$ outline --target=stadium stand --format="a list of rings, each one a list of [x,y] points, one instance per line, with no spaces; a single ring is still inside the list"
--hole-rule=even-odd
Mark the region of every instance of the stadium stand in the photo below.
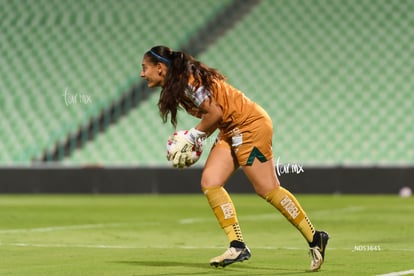
[[[413,40],[414,34],[413,21],[409,19],[414,10],[414,3],[409,1],[365,1],[263,1],[250,15],[199,58],[214,67],[218,67],[229,76],[230,81],[264,106],[269,112],[275,123],[275,153],[284,162],[301,162],[306,164],[347,165],[414,164],[414,98],[413,59]]]
[[[187,39],[188,35],[200,26],[219,9],[229,1],[201,0],[195,5],[187,0],[135,1],[124,0],[118,1],[105,0],[99,1],[76,0],[68,2],[56,0],[22,1],[14,1],[0,0],[0,7],[2,31],[0,35],[1,70],[0,88],[2,92],[0,100],[2,117],[8,119],[0,121],[1,133],[0,164],[30,164],[31,160],[40,158],[44,151],[67,139],[67,135],[78,130],[82,125],[87,124],[91,117],[98,115],[101,109],[108,106],[122,95],[128,84],[136,82],[139,77],[141,53],[154,44],[167,44],[175,47]]]
[[[414,165],[414,70],[412,58],[414,54],[414,5],[414,1],[360,0],[342,1],[338,0],[292,1],[262,1],[229,31],[197,57],[209,65],[219,69],[228,76],[229,81],[267,109],[275,124],[274,147],[275,156],[282,162],[329,166],[344,165]],[[1,125],[0,163],[28,162],[84,123],[118,98],[130,84],[138,81],[141,54],[154,44],[165,44],[175,48],[184,43],[189,36],[231,1],[197,1],[197,6],[191,1],[74,1],[66,3],[59,1],[40,1],[28,8],[28,1],[1,1],[1,24],[8,27],[0,35],[2,60],[0,86],[3,92],[0,99],[2,120]],[[64,160],[64,164],[92,164],[156,166],[167,165],[164,156],[166,138],[173,132],[170,126],[161,124],[156,105],[158,92],[156,89],[148,99],[91,141]],[[92,98],[92,104],[66,104],[63,96],[66,90],[73,94],[85,94]],[[195,124],[195,120],[182,114],[178,128],[189,128]],[[161,24],[149,14],[159,14],[165,21]],[[207,146],[212,145],[212,137]]]
[[[262,1],[250,14],[199,57],[210,66],[218,68],[227,75],[230,81],[267,109],[275,123],[275,155],[283,162],[297,162],[310,165],[401,165],[414,163],[414,95],[413,66],[410,57],[414,55],[412,22],[409,18],[414,8],[410,1],[319,1],[315,2],[297,1]],[[160,125],[156,116],[156,95],[152,96],[148,105],[142,106],[132,114],[138,125],[142,126],[149,122],[148,114],[152,114],[152,131],[145,132],[136,127],[136,134],[118,137],[118,141],[132,139],[141,143],[128,161],[138,164],[165,164],[164,156],[153,152],[162,152],[169,129]],[[75,162],[82,162],[88,154],[79,152],[70,159]],[[188,128],[193,125],[183,116],[182,128]],[[91,145],[90,152],[99,152],[99,144]],[[146,138],[147,133],[158,133],[150,139]],[[108,148],[111,144],[112,138],[105,138]],[[115,134],[123,131],[113,130]],[[100,157],[94,160],[104,160]]]

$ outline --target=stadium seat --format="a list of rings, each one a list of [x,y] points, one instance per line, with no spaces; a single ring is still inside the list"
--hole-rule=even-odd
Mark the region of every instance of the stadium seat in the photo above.
[[[223,72],[231,83],[265,108],[274,121],[274,154],[282,162],[309,165],[401,165],[414,163],[414,71],[411,58],[414,54],[411,39],[414,35],[409,12],[414,9],[414,1],[378,1],[372,0],[350,1],[290,1],[276,0],[260,2],[252,11],[197,58]],[[40,0],[29,8],[26,1],[2,1],[4,31],[1,36],[0,52],[5,60],[0,69],[0,88],[6,93],[0,99],[2,116],[9,119],[0,121],[2,146],[0,153],[0,163],[27,162],[76,130],[121,96],[130,84],[139,82],[140,60],[142,53],[155,44],[165,44],[177,48],[194,32],[230,1],[198,1],[197,5],[187,0],[167,1],[94,1],[76,0],[69,3],[56,0]],[[155,166],[167,165],[165,158],[165,141],[173,131],[170,125],[163,125],[157,111],[158,89],[148,99],[93,140],[64,160],[63,164],[88,164],[92,163]],[[74,95],[86,94],[92,98],[91,104],[66,104],[64,96],[65,90]],[[181,113],[178,129],[192,127],[197,121]],[[155,13],[166,20],[161,24],[149,15]]]

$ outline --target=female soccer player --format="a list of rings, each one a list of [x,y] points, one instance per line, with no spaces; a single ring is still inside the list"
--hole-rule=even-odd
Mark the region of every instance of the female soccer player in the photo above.
[[[282,213],[301,233],[309,244],[312,259],[310,267],[311,272],[319,269],[324,261],[325,248],[329,238],[328,234],[323,231],[315,231],[314,227],[295,197],[285,188],[281,187],[275,171],[272,149],[272,121],[266,112],[257,104],[245,96],[242,92],[231,86],[220,72],[207,66],[184,52],[176,51],[164,46],[155,46],[145,53],[142,62],[142,68],[141,77],[145,79],[149,88],[158,87],[162,88],[158,104],[159,110],[164,123],[169,119],[175,127],[177,123],[177,110],[182,106],[188,113],[201,119],[195,127],[189,130],[185,136],[177,139],[178,147],[167,156],[174,166],[182,168],[190,158],[193,146],[200,138],[204,138],[212,134],[218,128],[219,134],[215,143],[210,152],[204,167],[201,179],[202,190],[220,225],[224,230],[230,244],[229,248],[221,255],[211,259],[210,264],[214,266],[224,266],[237,262],[248,260],[251,256],[251,252],[244,242],[233,202],[224,187],[226,182],[237,168],[241,168],[253,186],[256,193],[267,201]]]

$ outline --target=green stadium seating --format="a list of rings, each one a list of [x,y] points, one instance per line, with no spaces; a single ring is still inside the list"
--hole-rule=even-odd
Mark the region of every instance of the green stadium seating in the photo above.
[[[64,141],[67,135],[78,130],[80,125],[86,124],[92,116],[96,116],[101,109],[108,106],[124,92],[126,83],[138,82],[142,53],[155,44],[164,44],[176,47],[185,41],[187,37],[224,5],[230,1],[198,1],[196,6],[191,1],[183,0],[136,1],[126,0],[115,1],[109,0],[85,0],[63,1],[57,0],[17,1],[0,0],[0,21],[2,27],[0,49],[2,58],[0,70],[0,88],[2,92],[0,103],[1,116],[8,119],[0,121],[2,148],[0,155],[0,164],[30,164],[31,160],[40,158],[45,149],[51,149],[57,141]],[[77,97],[76,103],[65,102],[65,92]],[[81,97],[90,97],[92,102],[81,102]]]
[[[374,1],[370,0],[354,1],[264,1],[244,20],[200,57],[205,62],[220,69],[227,74],[231,82],[265,107],[273,119],[275,127],[274,152],[283,162],[298,162],[315,165],[351,165],[414,164],[414,108],[414,78],[414,69],[412,65],[414,28],[409,18],[414,8],[414,1]]]
[[[363,0],[359,1],[306,1],[293,0],[289,1],[263,1],[243,20],[198,58],[213,67],[218,68],[227,75],[230,82],[242,90],[250,97],[265,107],[274,121],[274,153],[281,163],[300,163],[306,165],[336,166],[371,165],[405,165],[414,163],[414,70],[412,65],[414,29],[409,15],[414,9],[414,2],[408,1]],[[130,156],[122,160],[129,164],[146,165],[166,165],[163,153],[166,138],[171,131],[169,127],[160,125],[156,116],[156,95],[132,113],[128,119],[112,129],[112,133],[123,134],[126,128],[136,122],[135,134],[104,136],[100,142],[88,145],[89,152],[99,153],[101,145],[113,145],[113,139],[118,139],[116,144],[131,143],[126,140],[140,141],[136,146],[123,151],[113,148],[112,152],[118,152],[118,156]],[[81,151],[65,162],[87,163],[87,153]],[[103,156],[95,156],[94,162],[110,163],[118,158],[107,159]],[[195,123],[183,117],[182,128],[189,128]]]
[[[295,163],[326,166],[414,165],[414,86],[413,47],[414,28],[412,19],[414,1],[362,0],[317,0],[313,1],[291,0],[262,1],[245,17],[197,58],[210,66],[218,68],[228,77],[229,81],[266,109],[274,122],[274,153],[281,163]],[[87,1],[77,0],[69,2],[41,0],[28,8],[28,2],[0,0],[1,22],[4,30],[0,35],[0,53],[4,60],[0,69],[0,89],[5,92],[0,96],[1,114],[6,120],[1,121],[0,163],[26,163],[86,122],[101,109],[119,97],[129,83],[138,81],[141,54],[154,44],[165,44],[176,48],[229,1],[188,1],[184,0],[168,1]],[[166,166],[165,145],[167,138],[174,130],[168,125],[162,125],[157,109],[158,93],[156,89],[151,97],[106,131],[64,160],[63,164],[88,164],[154,166]],[[66,88],[73,94],[86,94],[92,97],[93,105],[65,105],[63,95]],[[192,127],[197,121],[180,113],[179,129]],[[164,19],[161,25],[151,14],[157,14]],[[209,138],[207,148],[215,138]]]

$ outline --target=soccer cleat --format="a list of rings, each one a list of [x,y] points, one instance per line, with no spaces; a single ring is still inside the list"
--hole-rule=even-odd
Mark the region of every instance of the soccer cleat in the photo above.
[[[329,236],[327,232],[321,231],[316,231],[313,238],[313,242],[311,243],[310,244],[310,254],[312,258],[310,269],[311,271],[315,271],[319,270],[322,265],[324,261],[325,249],[327,245],[329,238]]]
[[[217,267],[219,266],[224,267],[231,264],[235,262],[241,262],[245,260],[247,260],[251,257],[251,253],[248,247],[244,245],[245,244],[240,242],[234,241],[232,241],[229,248],[221,255],[213,258],[210,261],[210,265],[213,266]],[[235,248],[234,245],[239,245]],[[240,247],[240,243],[242,244]]]

